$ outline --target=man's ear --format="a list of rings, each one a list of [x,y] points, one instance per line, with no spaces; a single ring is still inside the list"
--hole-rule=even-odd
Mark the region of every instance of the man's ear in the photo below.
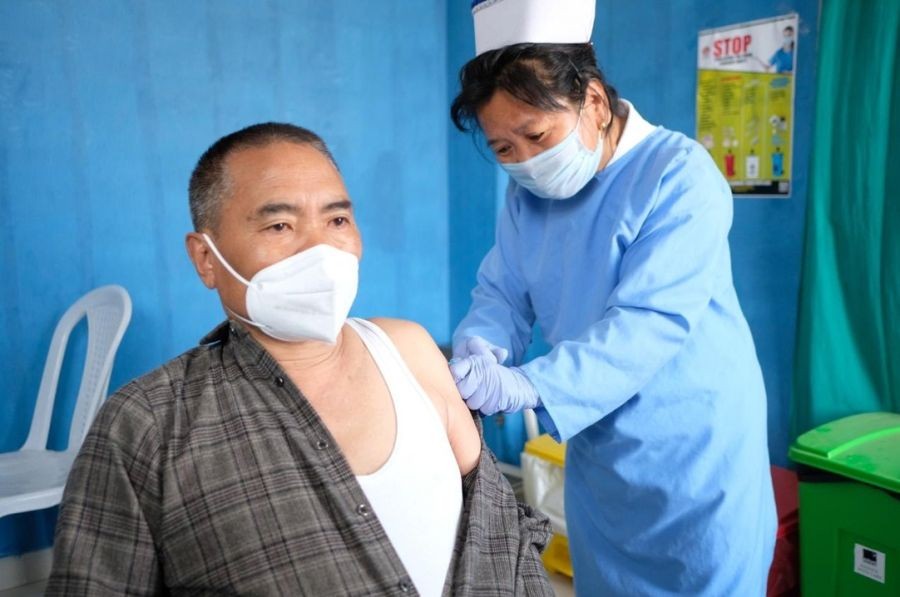
[[[214,261],[216,260],[216,256],[211,251],[202,234],[195,232],[191,232],[186,235],[185,242],[187,253],[193,264],[198,275],[205,286],[210,289],[216,288]]]

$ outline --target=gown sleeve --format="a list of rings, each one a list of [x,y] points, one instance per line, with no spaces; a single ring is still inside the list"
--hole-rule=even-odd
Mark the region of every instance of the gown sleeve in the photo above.
[[[520,363],[530,343],[535,316],[522,274],[516,248],[519,232],[515,217],[515,183],[510,183],[504,208],[499,215],[495,244],[486,255],[479,268],[477,275],[477,285],[472,292],[472,304],[466,316],[457,328],[453,338],[453,344],[455,349],[469,337],[479,336],[500,347],[508,349],[510,356],[506,364]]]

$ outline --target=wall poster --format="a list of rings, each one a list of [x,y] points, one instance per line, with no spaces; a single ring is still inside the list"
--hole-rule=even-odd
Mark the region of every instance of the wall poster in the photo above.
[[[700,31],[698,47],[697,140],[705,146],[728,181],[735,196],[786,198],[791,195],[792,143],[798,14],[792,14],[774,18]]]

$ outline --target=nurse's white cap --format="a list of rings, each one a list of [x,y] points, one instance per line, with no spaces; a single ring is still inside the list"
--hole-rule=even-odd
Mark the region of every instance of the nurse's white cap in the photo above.
[[[586,43],[590,41],[595,15],[595,0],[473,0],[472,5],[475,33],[476,55],[506,46],[521,43]]]

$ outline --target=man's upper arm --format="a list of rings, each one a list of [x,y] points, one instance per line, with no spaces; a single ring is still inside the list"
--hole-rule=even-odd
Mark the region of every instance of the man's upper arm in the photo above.
[[[70,473],[63,498],[56,529],[53,567],[46,594],[132,595],[155,594],[161,589],[161,571],[152,529],[158,529],[159,513],[159,439],[153,415],[134,383],[118,393],[105,404],[88,434]]]
[[[480,455],[481,443],[477,430],[472,420],[470,412],[459,395],[447,366],[447,362],[428,332],[421,326],[412,322],[394,319],[380,318],[372,321],[386,332],[397,347],[409,368],[431,398],[446,424],[448,437],[462,474],[466,474],[476,466]]]

